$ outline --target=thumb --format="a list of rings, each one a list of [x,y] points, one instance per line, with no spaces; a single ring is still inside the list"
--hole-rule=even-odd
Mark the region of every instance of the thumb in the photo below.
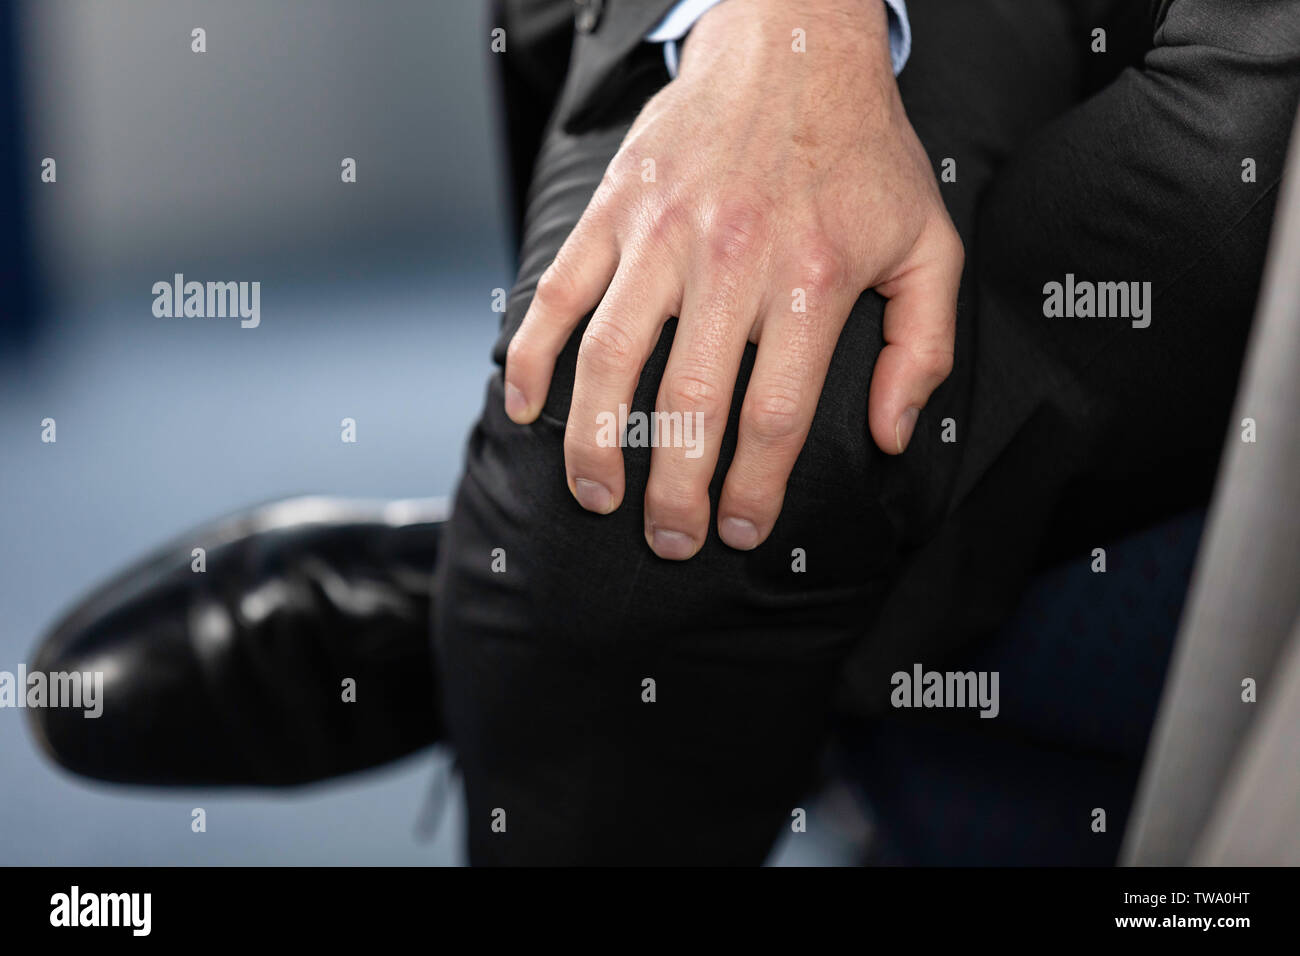
[[[922,253],[920,263],[902,272],[898,277],[876,287],[887,299],[883,322],[884,347],[877,358],[870,387],[868,410],[869,429],[876,444],[887,454],[902,454],[910,441],[918,417],[933,391],[947,378],[953,367],[957,298],[964,258],[961,242],[949,224],[944,235],[932,241]]]

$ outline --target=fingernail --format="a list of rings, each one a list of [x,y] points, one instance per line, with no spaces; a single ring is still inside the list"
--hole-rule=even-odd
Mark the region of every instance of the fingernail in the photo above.
[[[514,421],[519,422],[526,417],[529,408],[527,400],[521,390],[512,383],[506,382],[505,387],[505,409],[508,416]]]
[[[695,550],[693,540],[685,534],[673,531],[657,529],[653,532],[652,543],[652,548],[658,556],[671,560],[684,560],[692,556]]]
[[[899,419],[896,425],[896,434],[897,450],[900,454],[907,448],[911,438],[921,410],[917,407],[913,406],[906,409]]]
[[[752,550],[759,542],[759,531],[753,523],[745,519],[732,517],[727,517],[720,523],[719,534],[724,543],[735,549],[742,550]]]
[[[577,500],[584,509],[601,514],[607,514],[612,509],[613,497],[608,488],[601,483],[583,478],[576,478],[574,484],[575,488],[574,492]]]

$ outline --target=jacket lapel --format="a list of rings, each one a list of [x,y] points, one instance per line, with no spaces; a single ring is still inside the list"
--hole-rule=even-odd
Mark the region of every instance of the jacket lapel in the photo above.
[[[566,132],[577,133],[592,127],[645,68],[645,59],[633,55],[648,33],[674,5],[677,0],[606,0],[593,30],[576,33],[567,81],[559,103],[559,118]]]

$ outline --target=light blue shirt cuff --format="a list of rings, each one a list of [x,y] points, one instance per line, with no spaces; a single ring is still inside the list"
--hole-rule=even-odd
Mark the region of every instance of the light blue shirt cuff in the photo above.
[[[722,0],[680,0],[659,23],[646,38],[648,42],[659,42],[664,44],[665,63],[670,77],[677,77],[680,42],[702,15]],[[911,48],[911,31],[904,0],[883,0],[887,6],[889,14],[889,33],[891,56],[894,75],[900,74],[907,61]]]

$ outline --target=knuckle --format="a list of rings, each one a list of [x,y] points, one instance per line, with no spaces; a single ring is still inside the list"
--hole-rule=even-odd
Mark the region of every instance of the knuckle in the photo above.
[[[845,284],[848,270],[843,256],[835,245],[825,239],[819,238],[810,242],[800,254],[799,261],[806,286],[812,294],[836,292]]]
[[[699,411],[706,412],[718,408],[723,398],[722,389],[712,381],[708,375],[694,372],[678,372],[665,384],[664,393],[668,409],[683,411]]]
[[[918,359],[923,369],[931,376],[941,381],[946,379],[952,372],[954,365],[954,355],[952,350],[936,348],[925,351]]]
[[[759,203],[748,199],[732,199],[722,202],[708,228],[707,241],[710,258],[715,265],[726,267],[735,267],[751,259],[762,247],[766,230],[764,211]]]
[[[638,364],[634,340],[628,331],[611,320],[606,319],[590,321],[581,341],[578,356],[580,362],[591,363],[601,370],[615,373],[630,372]]]
[[[627,149],[620,149],[607,164],[596,192],[608,195],[617,192],[623,185],[631,180],[637,174],[637,160]]]
[[[627,181],[628,164],[625,157],[620,153],[616,153],[606,165],[587,202],[583,217],[586,218],[596,211],[608,209],[616,198],[621,195]]]
[[[514,335],[507,346],[506,359],[507,367],[517,370],[523,370],[530,364],[531,352],[527,339],[521,328]]]
[[[690,524],[702,493],[686,484],[659,478],[649,483],[645,497],[646,512],[659,523]],[[682,527],[678,529],[685,531],[690,529]]]
[[[743,412],[742,426],[745,433],[765,445],[784,444],[798,437],[801,432],[799,404],[795,396],[787,390],[769,387],[745,405]]]
[[[958,273],[965,264],[965,247],[960,235],[947,217],[938,233],[938,247],[943,258],[954,264]]]
[[[669,199],[661,202],[656,202],[653,207],[646,210],[644,216],[643,236],[644,242],[649,249],[660,250],[671,247],[672,243],[682,234],[685,217],[683,206],[675,199]]]
[[[534,296],[535,300],[547,311],[559,313],[566,313],[581,307],[575,278],[562,259],[556,259],[543,273],[539,279]]]

